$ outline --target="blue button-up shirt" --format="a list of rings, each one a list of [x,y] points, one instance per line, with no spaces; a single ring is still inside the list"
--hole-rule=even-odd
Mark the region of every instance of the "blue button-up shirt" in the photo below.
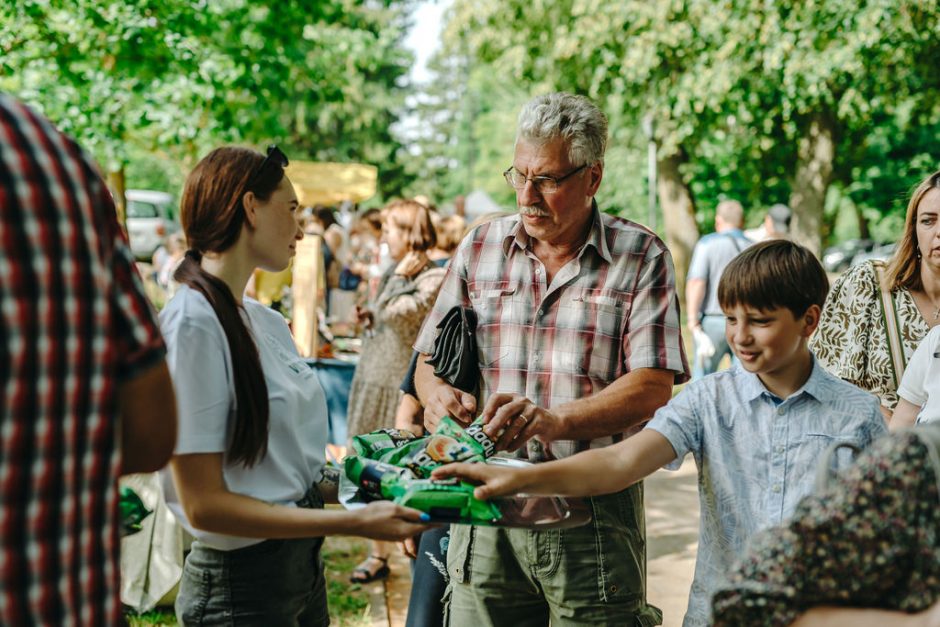
[[[659,410],[647,427],[660,433],[670,441],[678,458],[666,468],[677,469],[688,452],[693,454],[698,470],[701,519],[696,567],[684,627],[708,625],[711,595],[755,532],[780,523],[792,514],[799,500],[813,491],[817,462],[834,442],[847,442],[862,448],[887,431],[877,399],[872,395],[827,373],[816,361],[806,385],[784,400],[770,393],[757,376],[737,366],[690,383],[669,404]],[[834,466],[841,468],[851,463],[853,453],[844,447],[837,453]]]

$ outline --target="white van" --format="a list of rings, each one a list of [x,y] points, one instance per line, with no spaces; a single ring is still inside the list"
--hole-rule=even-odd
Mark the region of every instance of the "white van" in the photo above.
[[[132,252],[139,259],[149,261],[155,251],[164,241],[166,236],[180,229],[174,217],[173,197],[168,193],[157,191],[132,189],[125,192],[126,204],[126,224]]]

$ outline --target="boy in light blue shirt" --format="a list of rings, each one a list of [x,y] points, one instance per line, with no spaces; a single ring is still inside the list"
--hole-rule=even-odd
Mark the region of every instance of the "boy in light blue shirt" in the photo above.
[[[459,476],[483,484],[475,490],[479,499],[517,493],[586,496],[616,492],[644,478],[660,467],[678,468],[686,454],[692,453],[698,468],[701,520],[697,562],[684,627],[709,625],[711,595],[755,531],[779,524],[793,512],[798,500],[812,492],[817,459],[836,441],[863,448],[887,431],[876,397],[827,373],[819,366],[806,344],[816,327],[829,285],[826,275],[815,256],[802,246],[786,240],[772,240],[750,247],[728,265],[719,284],[718,297],[726,318],[726,338],[741,364],[690,383],[669,403],[659,410],[643,431],[615,446],[592,450],[558,461],[521,468],[460,464],[445,466],[434,474],[438,477]],[[841,468],[851,463],[850,451],[841,448],[835,463]],[[495,416],[488,427],[498,430],[506,426]]]

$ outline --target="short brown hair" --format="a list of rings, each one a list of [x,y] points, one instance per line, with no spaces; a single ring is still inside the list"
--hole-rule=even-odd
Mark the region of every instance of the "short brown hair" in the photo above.
[[[385,220],[407,234],[406,242],[410,251],[426,251],[436,246],[437,242],[436,232],[432,223],[429,210],[426,206],[414,200],[394,200],[384,208]]]
[[[895,251],[888,263],[884,279],[887,289],[892,290],[903,287],[913,291],[923,291],[923,284],[920,271],[921,267],[918,255],[918,248],[916,228],[917,209],[925,195],[932,189],[940,189],[940,170],[932,174],[918,184],[912,193],[907,209],[905,221],[904,233],[898,243]]]
[[[466,220],[460,216],[452,215],[435,220],[435,226],[438,242],[437,247],[442,250],[451,253],[457,248],[464,236],[466,231]]]
[[[802,316],[811,305],[822,307],[829,289],[829,282],[826,274],[818,259],[806,248],[791,241],[778,239],[759,243],[749,247],[732,260],[724,270],[718,286],[718,298],[721,307],[725,310],[740,304],[762,310],[781,308],[789,309],[795,317]]]

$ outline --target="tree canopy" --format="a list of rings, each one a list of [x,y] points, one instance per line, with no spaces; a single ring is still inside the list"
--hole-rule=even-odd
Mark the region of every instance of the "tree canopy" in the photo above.
[[[759,220],[766,206],[785,201],[795,209],[795,236],[817,251],[834,226],[833,210],[825,211],[827,202],[854,207],[862,229],[901,208],[897,200],[916,181],[938,167],[940,151],[922,141],[937,128],[939,75],[934,71],[940,15],[936,1],[890,0],[824,0],[767,2],[763,0],[665,0],[653,3],[642,0],[587,1],[455,0],[445,34],[444,56],[459,54],[483,82],[474,87],[484,94],[500,93],[507,84],[526,95],[553,90],[573,91],[594,98],[608,114],[611,122],[607,172],[619,174],[605,182],[608,207],[636,220],[645,214],[641,193],[647,184],[640,148],[645,142],[641,128],[645,116],[653,120],[658,151],[660,200],[665,220],[665,234],[680,266],[697,238],[699,225],[708,229],[714,207],[724,195],[738,198],[751,208],[751,221]],[[493,97],[496,107],[517,104]]]
[[[389,130],[401,107],[411,55],[402,45],[410,2],[333,0],[311,3],[277,2],[270,0],[159,0],[119,3],[102,0],[28,0],[0,7],[0,87],[41,108],[60,127],[88,147],[109,170],[121,170],[131,153],[154,152],[179,163],[184,171],[211,147],[228,142],[255,144],[281,143],[293,158],[368,162],[380,166],[382,192],[395,195],[408,182],[397,163],[400,146]]]

